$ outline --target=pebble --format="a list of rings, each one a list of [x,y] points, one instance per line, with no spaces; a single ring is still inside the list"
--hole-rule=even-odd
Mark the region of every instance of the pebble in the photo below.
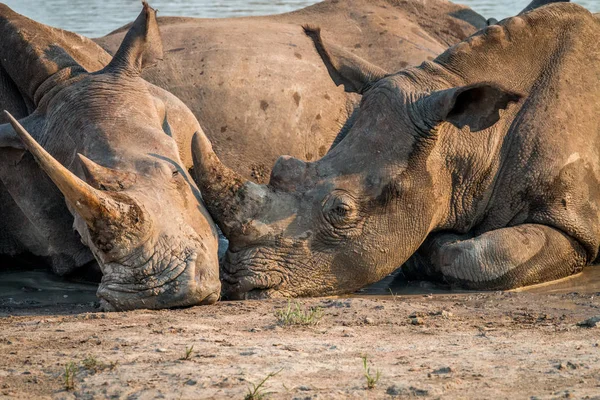
[[[186,381],[186,385],[193,386],[197,384],[197,381],[192,379],[188,379],[190,380]]]
[[[449,367],[442,367],[438,369],[433,371],[432,374],[438,374],[436,375],[444,374],[448,374],[452,372],[452,369]]]
[[[393,386],[389,386],[386,390],[386,394],[392,396],[398,396],[405,393],[405,389],[396,385],[391,385]]]
[[[557,369],[561,370],[570,369],[577,369],[578,367],[577,365],[569,361],[565,364],[561,363],[557,366]]]
[[[600,314],[596,316],[592,317],[581,322],[577,323],[577,326],[589,328],[600,327]]]
[[[372,318],[368,317],[367,316],[364,320],[365,323],[370,325],[373,324],[374,324],[374,320]]]
[[[162,353],[166,353],[168,350],[164,348],[158,348],[157,347],[156,352]]]
[[[424,320],[422,318],[418,317],[413,317],[415,318],[411,318],[411,324],[414,325],[424,325]]]

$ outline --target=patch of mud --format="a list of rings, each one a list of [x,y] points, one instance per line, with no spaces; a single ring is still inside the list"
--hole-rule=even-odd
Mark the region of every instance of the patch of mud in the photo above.
[[[407,281],[404,277],[401,272],[397,271],[380,281],[366,288],[362,289],[357,292],[358,295],[375,296],[397,295],[456,294],[460,293],[467,294],[472,294],[477,292],[464,290],[452,289],[447,286],[425,281]],[[542,294],[554,294],[577,293],[587,294],[600,293],[600,265],[595,265],[584,268],[582,272],[576,275],[559,280],[517,289],[513,291],[520,292],[526,292]]]
[[[97,284],[69,281],[56,275],[46,269],[34,269],[25,271],[11,270],[0,271],[0,317],[16,310],[31,311],[40,308],[52,309],[61,306],[81,311],[88,311],[95,306],[98,300],[96,296]]]

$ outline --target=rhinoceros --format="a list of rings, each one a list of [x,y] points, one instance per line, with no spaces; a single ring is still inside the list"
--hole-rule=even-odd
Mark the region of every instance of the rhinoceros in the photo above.
[[[273,163],[283,153],[308,161],[317,160],[344,136],[352,122],[359,97],[335,86],[310,42],[303,32],[300,25],[311,23],[328,27],[326,34],[340,46],[372,64],[375,69],[393,71],[429,60],[487,25],[486,19],[467,7],[442,0],[327,0],[294,12],[260,17],[213,19],[169,17],[158,18],[166,49],[164,62],[143,74],[145,79],[173,93],[191,108],[224,164],[231,165],[244,177],[259,183],[267,182]],[[124,32],[123,28],[111,34],[94,40],[112,54],[116,50]],[[555,0],[534,0],[526,9],[530,9]]]
[[[443,0],[407,1],[385,0],[327,0],[291,13],[258,17],[214,19],[160,17],[159,22],[165,47],[165,58],[161,64],[143,74],[144,78],[174,94],[189,106],[213,144],[218,155],[246,178],[262,183],[268,179],[272,165],[281,154],[288,154],[307,160],[315,160],[325,155],[353,112],[358,99],[357,95],[346,93],[333,83],[310,41],[303,33],[301,25],[311,22],[326,25],[331,36],[338,44],[383,69],[394,70],[435,58],[450,45],[457,43],[486,25],[485,19],[468,8]],[[111,53],[115,52],[125,31],[121,29],[105,37],[94,40]]]
[[[3,203],[0,212],[0,253],[9,254],[27,252],[47,257],[57,272],[68,271],[95,258],[103,272],[98,294],[104,309],[156,308],[215,303],[220,293],[216,228],[202,203],[200,194],[188,172],[192,160],[180,156],[178,141],[190,144],[191,134],[201,129],[191,111],[173,95],[140,78],[143,69],[156,63],[163,53],[155,11],[144,2],[143,10],[128,32],[114,57],[110,57],[98,46],[83,37],[36,23],[14,12],[4,5],[0,5],[0,78],[0,105],[13,113],[18,120],[7,112],[4,116],[11,124],[0,125],[0,197]]]
[[[225,295],[235,298],[326,295],[346,293],[375,282],[403,265],[409,276],[438,280],[469,289],[509,289],[573,275],[596,259],[600,242],[600,78],[600,20],[578,4],[556,3],[492,25],[451,48],[432,61],[388,75],[372,69],[351,54],[322,39],[317,28],[306,28],[333,77],[363,96],[356,120],[346,137],[322,159],[308,163],[292,157],[281,157],[274,166],[268,186],[251,183],[220,162],[205,135],[197,134],[192,141],[198,183],[210,212],[230,237],[230,247],[221,266]]]

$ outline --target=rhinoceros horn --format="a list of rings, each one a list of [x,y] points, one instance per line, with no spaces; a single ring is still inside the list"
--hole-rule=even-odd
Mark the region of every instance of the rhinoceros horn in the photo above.
[[[227,238],[231,239],[235,237],[249,236],[248,225],[254,215],[267,200],[271,194],[266,186],[256,184],[244,178],[223,164],[213,150],[210,141],[202,132],[197,132],[192,139],[192,152],[194,164],[194,170],[196,181],[201,191],[204,202]]]
[[[67,200],[90,227],[94,228],[98,221],[117,220],[121,219],[121,209],[118,202],[105,193],[95,189],[79,178],[61,164],[54,158],[41,146],[37,143],[16,119],[8,112],[4,111],[15,131],[22,141],[27,149],[34,157],[40,166],[56,185],[63,194]]]
[[[126,35],[121,45],[110,63],[106,66],[105,71],[110,72],[122,73],[135,76],[140,74],[144,68],[153,65],[163,58],[163,49],[158,24],[156,17],[156,11],[143,1],[143,10],[133,24]]]

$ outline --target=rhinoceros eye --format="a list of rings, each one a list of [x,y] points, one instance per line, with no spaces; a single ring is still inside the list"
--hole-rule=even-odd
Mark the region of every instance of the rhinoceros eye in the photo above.
[[[350,213],[351,209],[350,205],[340,203],[342,204],[340,204],[336,205],[331,211],[331,212],[340,217],[344,217]]]
[[[331,224],[334,228],[343,229],[350,228],[354,226],[359,216],[358,204],[355,198],[350,194],[344,191],[338,190],[334,192],[325,200],[324,205],[323,213],[325,220]]]

